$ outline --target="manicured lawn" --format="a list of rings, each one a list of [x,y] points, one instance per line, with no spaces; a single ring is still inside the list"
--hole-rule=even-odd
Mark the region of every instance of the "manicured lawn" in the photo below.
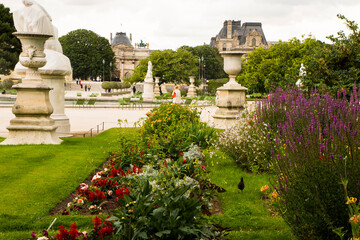
[[[135,129],[112,129],[92,138],[64,138],[62,145],[33,145],[11,146],[0,146],[0,239],[27,239],[32,231],[40,231],[47,228],[55,217],[48,215],[50,211],[77,188],[79,184],[89,177],[106,159],[111,151],[115,150],[117,145],[117,139],[125,135],[130,136],[135,133]],[[91,227],[91,216],[60,216],[56,223],[56,227],[62,224],[70,224],[76,221],[78,225],[86,227]]]
[[[268,184],[269,175],[264,174],[260,175],[247,173],[238,168],[232,159],[229,158],[221,152],[208,150],[205,154],[212,152],[212,159],[208,162],[210,173],[210,178],[213,183],[226,189],[226,192],[217,194],[221,202],[222,215],[213,215],[211,218],[213,222],[225,227],[232,227],[232,231],[228,237],[231,239],[247,239],[252,240],[256,239],[279,240],[284,239],[288,240],[293,238],[291,232],[281,217],[272,217],[266,206],[261,198],[260,190],[261,186]],[[245,188],[242,193],[238,190],[237,186],[242,176],[244,178]]]

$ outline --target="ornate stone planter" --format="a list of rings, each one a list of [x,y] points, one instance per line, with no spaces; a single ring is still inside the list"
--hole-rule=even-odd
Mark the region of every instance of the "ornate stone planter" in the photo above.
[[[49,92],[51,88],[43,82],[38,69],[46,64],[46,60],[44,50],[44,43],[52,35],[32,33],[14,33],[20,40],[22,44],[22,52],[20,55],[20,62],[25,68],[27,66],[25,78],[23,78],[22,83],[15,85],[13,88],[17,90],[17,98],[12,110],[16,117],[10,121],[10,126],[6,128],[9,130],[9,135],[7,139],[0,144],[4,145],[27,144],[60,144],[61,142],[56,133],[55,121],[49,117],[54,111],[49,99]]]
[[[190,85],[188,90],[187,97],[195,97],[197,96],[196,91],[195,84],[194,86],[195,78],[194,76],[190,76],[189,79],[190,77]]]
[[[220,53],[224,60],[224,70],[229,76],[229,82],[222,86],[217,89],[216,105],[218,108],[213,116],[214,122],[215,127],[224,129],[233,126],[239,116],[241,110],[244,106],[246,102],[245,97],[245,93],[247,89],[236,82],[235,79],[236,75],[240,72],[241,68],[241,58],[244,53],[240,52],[232,51],[227,52],[222,52]]]

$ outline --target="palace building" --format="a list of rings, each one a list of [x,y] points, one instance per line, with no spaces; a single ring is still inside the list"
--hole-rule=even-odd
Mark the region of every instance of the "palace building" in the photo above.
[[[220,31],[216,36],[211,38],[210,46],[215,47],[220,51],[218,52],[227,51],[241,51],[247,53],[251,52],[255,47],[259,47],[268,48],[269,46],[262,29],[262,24],[258,22],[246,22],[241,25],[241,21],[228,20],[224,22],[223,26]]]
[[[136,66],[138,66],[141,59],[144,59],[150,56],[151,51],[148,43],[143,43],[143,42],[132,44],[132,34],[130,34],[130,38],[123,32],[117,32],[114,38],[112,38],[112,34],[110,34],[110,41],[112,49],[115,54],[115,67],[112,73],[112,78],[121,79],[127,78],[131,76]]]

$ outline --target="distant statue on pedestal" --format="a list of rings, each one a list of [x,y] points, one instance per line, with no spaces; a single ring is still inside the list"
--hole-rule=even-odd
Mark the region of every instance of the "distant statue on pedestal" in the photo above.
[[[148,67],[146,76],[144,80],[146,82],[153,82],[152,66],[152,65],[151,61],[148,61]]]
[[[306,71],[303,63],[301,63],[301,66],[299,70],[299,77],[301,77],[297,80],[296,85],[296,86],[301,87],[302,85],[302,81],[304,77],[305,75],[306,77]]]
[[[301,63],[301,66],[299,70],[299,75],[301,78],[305,76],[306,75],[306,71],[303,63]]]

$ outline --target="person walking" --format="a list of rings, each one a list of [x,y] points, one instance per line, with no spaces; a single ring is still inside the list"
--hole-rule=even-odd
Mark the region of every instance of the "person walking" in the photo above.
[[[88,87],[87,86],[85,83],[85,92],[86,92]]]
[[[173,103],[175,103],[180,104],[181,102],[181,93],[178,86],[175,86],[174,91],[172,93]]]

